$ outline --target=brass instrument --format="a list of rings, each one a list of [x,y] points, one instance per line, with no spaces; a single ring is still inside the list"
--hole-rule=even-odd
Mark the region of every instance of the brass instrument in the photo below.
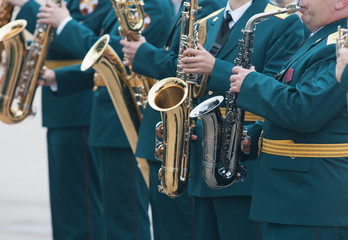
[[[6,24],[11,20],[14,7],[14,6],[7,2],[9,1],[5,0],[0,0],[0,27],[4,26]]]
[[[0,0],[0,27],[4,26],[6,24],[11,20],[14,7],[13,5],[8,2],[8,0]],[[4,47],[3,43],[0,43],[0,66],[2,69],[2,53],[4,49]]]
[[[119,29],[120,36],[124,39],[128,41],[137,41],[141,38],[141,33],[144,27],[144,23],[145,15],[143,8],[144,4],[142,0],[111,0],[119,23],[120,24]],[[151,87],[157,80],[137,74],[132,71],[132,66],[129,66],[130,74],[128,76],[128,80],[133,88],[134,87],[136,91],[134,93],[138,100],[138,105],[145,109],[147,103],[147,99],[148,93]]]
[[[339,54],[339,49],[344,48],[348,48],[348,40],[347,36],[348,32],[348,29],[341,28],[341,26],[338,26],[338,35],[336,41],[336,55],[338,58]],[[347,105],[347,109],[348,107],[348,92],[346,97]],[[346,20],[348,21],[348,19]],[[346,23],[348,24],[348,22]]]
[[[23,120],[28,116],[33,114],[32,105],[36,89],[39,76],[42,70],[50,42],[52,38],[53,28],[48,24],[37,24],[30,47],[28,47],[23,37],[16,37],[23,34],[17,31],[18,29],[25,30],[21,25],[24,22],[16,21],[7,24],[0,29],[0,41],[4,43],[6,54],[6,65],[5,74],[1,84],[0,113],[0,120],[6,123],[11,124],[17,123]],[[55,2],[57,4],[61,4],[61,0],[60,0]]]
[[[226,106],[226,115],[223,117],[218,107],[223,100],[222,96],[213,97],[201,103],[190,113],[190,118],[201,117],[203,128],[203,161],[202,163],[203,167],[202,174],[208,186],[215,189],[220,189],[229,186],[235,182],[239,181],[243,181],[246,174],[246,169],[240,164],[241,160],[241,141],[243,136],[246,136],[246,130],[243,126],[244,120],[244,111],[236,106],[238,94],[227,91],[225,96]],[[290,14],[302,9],[294,4],[288,4],[285,8],[281,8],[275,11],[257,14],[250,18],[242,31],[243,35],[243,39],[239,41],[239,45],[238,54],[234,62],[235,65],[248,69],[252,66],[253,39],[256,25],[274,15],[285,13]]]
[[[197,74],[186,74],[181,68],[181,60],[184,50],[188,48],[196,48],[198,40],[195,24],[198,9],[197,0],[191,0],[190,3],[184,3],[184,9],[182,13],[181,32],[181,36],[179,48],[177,68],[177,77],[166,78],[156,83],[150,90],[148,99],[151,107],[161,113],[162,123],[158,125],[156,145],[156,157],[162,160],[162,166],[159,172],[159,178],[161,181],[161,185],[158,190],[165,193],[171,197],[177,197],[183,193],[188,181],[190,171],[189,154],[189,146],[191,131],[194,126],[194,122],[188,117],[193,107],[192,103],[193,89],[197,79]],[[163,143],[159,142],[163,139]]]
[[[141,119],[141,113],[139,108],[131,86],[128,80],[126,70],[123,65],[122,62],[116,53],[109,44],[110,36],[107,34],[101,37],[90,49],[83,60],[81,66],[81,70],[85,71],[91,67],[99,74],[105,83],[124,130],[133,152],[135,153]],[[149,168],[147,161],[141,158],[136,158],[138,165],[147,184],[149,187],[149,176],[148,172]]]
[[[131,147],[133,153],[135,153],[139,130],[142,116],[140,107],[145,108],[147,101],[147,94],[150,88],[153,84],[154,80],[135,73],[130,69],[131,74],[128,75],[126,70],[122,62],[116,52],[108,45],[110,36],[106,34],[99,39],[92,47],[84,58],[81,67],[82,72],[92,67],[100,75],[106,86],[121,123]],[[122,38],[131,41],[135,41],[140,38],[142,29],[144,24],[144,20],[143,1],[137,0],[130,1],[124,0],[111,0],[120,25],[119,32]],[[146,159],[136,158],[140,170],[148,187],[149,185],[149,166]]]

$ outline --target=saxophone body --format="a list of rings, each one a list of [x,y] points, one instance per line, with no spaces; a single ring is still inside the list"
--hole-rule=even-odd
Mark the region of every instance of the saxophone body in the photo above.
[[[45,60],[52,37],[53,29],[50,24],[37,24],[36,27],[31,44],[28,47],[24,40],[24,37],[17,37],[23,34],[24,27],[18,27],[22,22],[18,20],[7,24],[0,29],[0,41],[4,43],[6,54],[6,61],[4,77],[1,84],[0,111],[0,120],[8,124],[12,124],[20,122],[28,116],[33,114],[32,108],[32,104],[37,86],[37,82]],[[13,30],[21,28],[21,34]],[[57,0],[56,4],[60,4],[61,2]]]
[[[143,31],[144,25],[145,14],[143,9],[144,3],[142,0],[111,0],[114,9],[116,13],[117,18],[120,25],[118,30],[122,38],[128,41],[138,41],[141,36],[141,32]],[[138,74],[134,73],[132,70],[132,66],[129,66],[130,73],[127,78],[133,88],[135,89],[134,94],[136,97],[138,106],[145,110],[147,102],[148,93],[151,87],[157,80]]]
[[[189,115],[193,107],[192,101],[193,95],[193,89],[197,79],[197,74],[187,74],[181,68],[181,60],[184,50],[188,48],[196,48],[198,40],[197,31],[195,27],[196,18],[198,9],[197,0],[191,0],[190,3],[184,3],[184,9],[182,13],[181,34],[178,57],[176,77],[166,78],[156,83],[150,90],[148,100],[151,107],[160,112],[162,120],[156,127],[156,147],[155,154],[156,158],[162,161],[162,165],[159,171],[159,177],[161,184],[159,187],[159,191],[164,193],[173,198],[179,196],[183,193],[188,182],[190,172],[189,149],[190,136],[194,123]]]
[[[128,74],[121,60],[113,48],[109,45],[110,37],[107,33],[94,44],[86,55],[81,65],[81,70],[84,71],[92,67],[96,71],[96,75],[101,77],[108,91],[132,150],[135,154],[138,138],[138,134],[142,117],[141,108],[145,108],[147,101],[147,94],[152,83],[150,79],[135,73],[130,69],[130,74]],[[133,0],[134,1],[120,0],[111,0],[119,22],[120,26],[118,30],[122,38],[130,41],[134,41],[140,38],[142,29],[144,24],[144,20],[143,1]],[[148,187],[149,185],[149,167],[146,159],[136,158],[138,165]]]
[[[246,175],[246,170],[241,164],[241,141],[243,137],[247,135],[246,128],[243,127],[245,111],[237,107],[237,101],[238,93],[225,92],[226,112],[223,118],[219,106],[223,101],[223,97],[219,96],[208,99],[198,105],[191,113],[191,118],[200,117],[202,121],[203,131],[203,151],[202,174],[208,186],[215,189],[220,189],[229,186],[235,182],[239,181],[243,181]],[[257,14],[250,18],[242,32],[244,37],[239,42],[238,54],[234,62],[235,65],[248,69],[252,66],[252,59],[254,36],[256,25],[274,15],[285,13],[290,14],[302,9],[294,4],[290,4],[283,8],[279,9],[275,11]]]

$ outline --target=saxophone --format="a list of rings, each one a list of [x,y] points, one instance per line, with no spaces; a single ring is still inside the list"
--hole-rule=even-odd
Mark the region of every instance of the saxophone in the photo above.
[[[53,28],[48,24],[37,24],[33,37],[33,39],[29,47],[27,45],[23,33],[26,23],[24,20],[17,20],[7,24],[0,29],[0,40],[4,45],[6,53],[6,67],[4,77],[1,83],[0,112],[0,120],[6,123],[11,124],[17,123],[23,120],[28,116],[33,114],[32,105],[37,85],[38,78],[41,73],[53,32]],[[61,0],[60,0],[55,2],[57,4],[61,4]]]
[[[336,55],[338,58],[339,54],[339,49],[344,48],[348,48],[348,40],[347,36],[348,32],[348,29],[344,29],[340,27],[342,26],[338,26],[338,35],[336,41]],[[348,92],[346,97],[347,105],[347,109],[348,107]],[[348,19],[347,20],[348,22]]]
[[[145,108],[147,101],[147,94],[152,83],[151,80],[133,72],[128,75],[127,71],[118,55],[109,44],[110,36],[105,34],[91,47],[82,62],[81,69],[83,72],[92,67],[105,83],[107,89],[133,152],[135,154],[138,137],[138,134],[142,117],[140,107]],[[119,31],[122,38],[132,41],[139,39],[141,30],[143,28],[144,20],[143,1],[138,1],[112,0],[113,6],[120,24]],[[147,160],[142,158],[136,158],[140,170],[148,187],[149,185],[149,166]],[[130,8],[133,3],[136,8]],[[136,92],[132,91],[135,87]]]
[[[195,124],[189,116],[193,107],[192,102],[193,88],[197,80],[197,74],[186,74],[181,67],[181,60],[184,50],[188,48],[196,48],[198,40],[198,32],[195,23],[198,9],[197,0],[190,0],[190,3],[184,3],[184,9],[182,13],[181,34],[178,57],[176,77],[166,78],[156,83],[150,90],[148,100],[151,107],[156,110],[160,111],[162,120],[156,127],[157,135],[155,156],[162,161],[162,165],[159,171],[159,178],[161,182],[161,186],[159,186],[159,191],[165,193],[171,197],[177,197],[183,193],[188,181],[190,171],[189,168],[189,146],[191,131]]]
[[[119,29],[120,36],[124,39],[128,41],[137,41],[140,39],[142,30],[144,29],[144,24],[145,14],[143,8],[144,4],[142,0],[111,0],[113,6],[119,23],[120,24]],[[151,87],[157,80],[137,74],[132,71],[132,66],[129,66],[130,74],[127,78],[131,85],[135,90],[134,95],[138,98],[137,104],[143,108],[141,109],[145,109],[147,103],[148,93]],[[130,6],[134,5],[134,9]]]
[[[7,2],[9,1],[5,0],[0,0],[0,27],[4,26],[6,24],[11,20],[14,7],[14,6]],[[4,47],[3,43],[0,43],[0,66],[2,71],[3,66],[2,57],[2,53],[4,49]]]
[[[9,22],[10,22],[12,15],[14,7],[14,6],[7,2],[9,1],[5,0],[0,0],[0,28]]]
[[[224,118],[218,107],[222,102],[224,98],[220,95],[206,100],[193,109],[190,115],[191,118],[200,117],[202,121],[203,131],[203,159],[202,166],[203,164],[202,174],[208,186],[215,189],[220,189],[229,186],[235,182],[244,180],[246,173],[246,169],[240,164],[241,160],[241,141],[243,137],[247,135],[246,129],[243,125],[245,112],[236,106],[238,94],[227,91],[225,96],[226,108],[226,113]],[[293,4],[289,4],[285,8],[281,8],[275,11],[257,14],[250,18],[242,32],[244,37],[239,42],[238,54],[234,62],[235,66],[241,66],[248,69],[252,66],[251,59],[252,61],[254,34],[256,25],[266,20],[271,16],[284,13],[290,14],[300,10],[301,8]]]

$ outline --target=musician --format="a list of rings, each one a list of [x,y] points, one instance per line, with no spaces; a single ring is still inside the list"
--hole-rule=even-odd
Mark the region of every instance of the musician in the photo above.
[[[347,68],[348,60],[348,49],[346,48],[341,48],[340,50],[339,48],[339,53],[337,57],[336,70],[336,78],[338,82],[340,82],[342,87],[347,91],[348,91],[348,66]]]
[[[239,92],[238,101],[238,106],[248,111],[252,111],[265,118],[259,158],[255,176],[250,217],[254,220],[265,222],[265,232],[264,239],[268,240],[279,239],[285,240],[296,239],[345,239],[348,234],[348,207],[346,203],[348,196],[347,191],[342,191],[348,183],[348,171],[347,167],[348,157],[348,132],[346,127],[348,123],[348,113],[346,105],[346,93],[335,79],[336,49],[335,49],[338,26],[346,28],[346,18],[348,14],[348,1],[330,0],[326,1],[314,0],[304,0],[299,3],[302,8],[302,19],[312,34],[291,59],[283,67],[278,81],[257,71],[234,67],[232,71],[230,91]],[[257,140],[252,136],[252,148]]]
[[[201,121],[197,119],[194,134],[199,138],[191,143],[191,177],[189,183],[189,194],[193,196],[195,207],[195,228],[197,232],[197,239],[203,240],[207,239],[258,239],[260,230],[257,221],[249,220],[249,214],[256,162],[256,158],[250,157],[249,162],[242,162],[243,166],[247,168],[247,172],[244,182],[237,182],[228,187],[218,190],[208,187],[202,175],[202,126]],[[228,0],[224,8],[207,18],[207,38],[205,44],[197,49],[188,49],[183,53],[182,66],[184,71],[188,73],[196,73],[209,76],[204,98],[198,100],[198,103],[214,96],[220,95],[224,96],[226,89],[229,85],[229,77],[238,52],[238,40],[243,38],[241,30],[245,27],[248,20],[256,14],[280,9],[264,0],[256,0],[252,1]],[[283,15],[272,16],[267,20],[257,25],[254,37],[252,59],[252,63],[257,70],[271,76],[275,75],[281,67],[296,51],[303,40],[303,26],[297,14],[291,16]],[[263,119],[250,113],[246,113],[245,124]]]
[[[92,90],[81,91],[66,97],[59,97],[48,87],[42,87],[42,125],[47,128],[47,138],[49,177],[49,184],[51,215],[53,234],[53,239],[101,239],[103,231],[99,180],[98,175],[98,165],[93,157],[94,152],[87,144],[87,137],[89,133],[90,116],[92,103]],[[82,61],[63,51],[58,48],[59,44],[55,38],[50,45],[47,57],[46,66],[55,70],[45,72],[53,72],[57,79],[72,78],[76,80],[92,78],[91,74],[71,70],[70,67],[60,67]],[[83,22],[84,27],[96,32],[100,31],[100,23],[103,18],[103,13],[112,5],[106,0],[101,0],[96,4],[90,4],[88,12],[80,2],[68,0],[66,3],[74,20]],[[28,20],[27,29],[33,33],[35,28],[40,5],[36,1],[30,0],[8,0],[12,5],[22,6],[16,18]]]
[[[193,225],[193,203],[191,197],[188,196],[187,190],[180,196],[172,199],[157,190],[160,183],[158,176],[158,172],[161,166],[161,162],[154,157],[155,147],[155,126],[161,120],[160,113],[154,110],[148,105],[144,113],[139,133],[136,155],[143,158],[148,159],[150,167],[150,199],[152,214],[154,237],[155,240],[183,240],[196,239],[196,232]],[[171,33],[167,41],[165,48],[159,48],[151,44],[148,40],[144,38],[137,42],[129,42],[122,40],[120,44],[124,45],[123,51],[127,59],[124,65],[132,65],[134,71],[138,73],[158,79],[175,76],[177,67],[177,58],[179,47],[181,20],[181,13],[183,8],[182,3],[178,14],[170,31]],[[201,8],[198,12],[197,19],[202,18],[222,7],[224,3],[218,0],[202,0],[197,3]]]
[[[142,239],[146,240],[150,239],[150,233],[148,213],[149,193],[122,127],[104,82],[95,81],[95,89],[93,96],[89,138],[88,143],[97,150],[97,159],[101,167],[102,194],[106,235],[106,239]],[[155,46],[162,47],[168,32],[167,26],[171,24],[174,12],[170,0],[145,0],[144,10],[147,15],[144,22],[148,25],[142,34]],[[83,58],[91,47],[99,38],[99,34],[94,32],[72,19],[64,27],[56,39],[70,44],[61,44],[60,50],[71,54],[76,57]],[[102,30],[100,34],[109,33],[111,38],[110,44],[120,57],[124,58],[119,43],[121,38],[118,30],[119,26],[114,9],[111,8],[102,22]],[[53,7],[41,8],[40,22],[48,22],[55,26],[59,26],[69,14],[63,7],[59,9]],[[78,88],[82,89],[94,87],[92,81],[79,82],[71,79],[57,79],[58,95],[66,95]]]

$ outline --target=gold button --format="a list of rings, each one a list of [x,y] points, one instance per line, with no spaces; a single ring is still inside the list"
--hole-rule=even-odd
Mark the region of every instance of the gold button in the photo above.
[[[209,96],[210,95],[213,95],[214,94],[213,91],[208,91]]]

